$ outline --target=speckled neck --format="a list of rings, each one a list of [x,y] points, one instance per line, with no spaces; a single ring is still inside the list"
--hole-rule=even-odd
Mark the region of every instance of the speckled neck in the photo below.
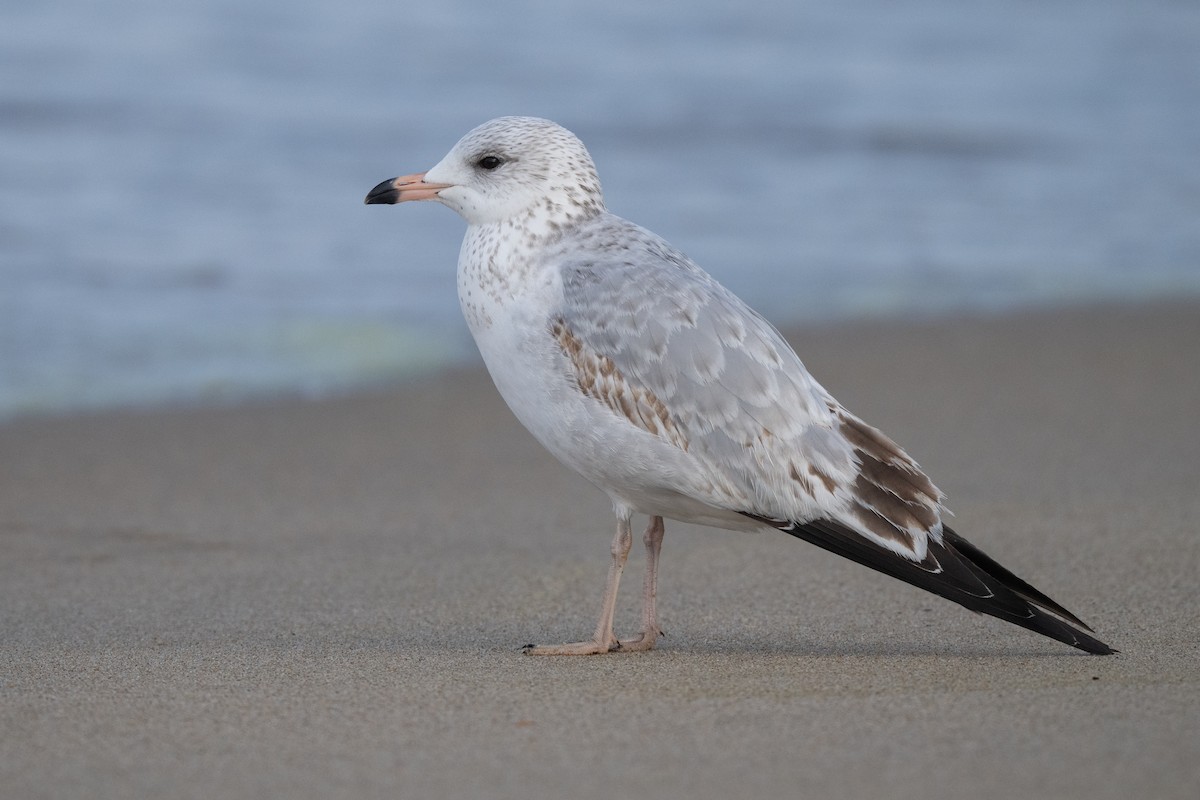
[[[604,213],[602,204],[587,206],[556,207],[546,201],[525,213],[500,222],[469,226],[463,241],[458,264],[458,289],[461,308],[469,327],[474,334],[491,326],[493,311],[510,303],[518,295],[539,287],[538,271],[543,267],[546,248],[583,223]]]

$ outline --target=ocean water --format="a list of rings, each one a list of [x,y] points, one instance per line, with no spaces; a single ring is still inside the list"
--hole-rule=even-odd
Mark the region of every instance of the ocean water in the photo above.
[[[405,2],[109,0],[13,0],[0,9],[0,417],[146,404],[227,402],[270,393],[323,393],[394,380],[475,357],[456,305],[454,267],[463,226],[455,214],[433,204],[364,208],[362,198],[379,180],[432,166],[465,130],[493,116],[517,113],[552,117],[581,135],[598,163],[610,208],[664,235],[779,324],[863,316],[978,312],[1029,306],[1200,294],[1200,5],[1189,0],[1069,0],[778,2]]]

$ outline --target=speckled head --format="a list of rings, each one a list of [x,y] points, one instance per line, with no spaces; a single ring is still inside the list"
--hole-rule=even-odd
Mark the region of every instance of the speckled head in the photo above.
[[[582,142],[571,132],[552,122],[541,118],[509,116],[490,120],[466,134],[437,165],[424,174],[409,175],[379,184],[366,198],[367,204],[436,199],[456,211],[471,225],[481,225],[533,215],[558,225],[589,217],[604,210],[602,192],[594,164]]]

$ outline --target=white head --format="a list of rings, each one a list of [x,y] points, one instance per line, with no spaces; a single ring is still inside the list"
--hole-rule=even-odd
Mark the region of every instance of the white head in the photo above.
[[[464,136],[438,164],[424,173],[403,176],[379,184],[366,196],[366,204],[404,202],[410,200],[436,200],[458,212],[471,225],[481,225],[533,214],[559,224],[592,216],[604,209],[602,193],[594,164],[582,142],[573,133],[547,120],[530,117],[502,117],[484,123]]]

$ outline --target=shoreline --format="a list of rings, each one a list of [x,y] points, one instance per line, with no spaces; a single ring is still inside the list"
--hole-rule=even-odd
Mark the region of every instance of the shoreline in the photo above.
[[[270,405],[334,401],[356,396],[393,392],[439,378],[483,367],[464,327],[456,332],[463,340],[445,350],[459,354],[437,362],[413,362],[383,375],[346,382],[334,380],[308,386],[217,388],[191,393],[153,387],[155,399],[88,401],[72,406],[55,401],[37,409],[31,406],[0,408],[0,427],[21,422],[132,413],[169,413],[217,409],[232,410]],[[796,324],[776,325],[789,338],[811,335],[824,336],[834,332],[884,328],[908,329],[955,324],[1043,317],[1048,315],[1117,312],[1140,309],[1200,307],[1200,295],[1186,292],[1180,298],[1157,295],[1121,302],[1110,299],[1075,299],[1063,302],[1030,302],[1014,306],[947,309],[931,308],[842,315]]]
[[[796,329],[789,336],[812,374],[850,409],[904,445],[948,496],[955,530],[1081,617],[1122,654],[1100,659],[966,610],[783,536],[740,534],[668,523],[658,601],[667,636],[654,653],[574,659],[528,659],[518,649],[528,641],[566,641],[589,633],[608,560],[611,512],[602,493],[559,467],[512,418],[481,368],[457,369],[391,387],[321,399],[277,399],[225,407],[139,409],[17,418],[0,425],[0,782],[21,797],[397,796],[729,796],[733,794],[920,797],[1190,797],[1200,777],[1200,459],[1199,301],[1185,301],[912,321],[872,320]],[[621,588],[618,632],[635,625],[641,554],[635,551]]]

